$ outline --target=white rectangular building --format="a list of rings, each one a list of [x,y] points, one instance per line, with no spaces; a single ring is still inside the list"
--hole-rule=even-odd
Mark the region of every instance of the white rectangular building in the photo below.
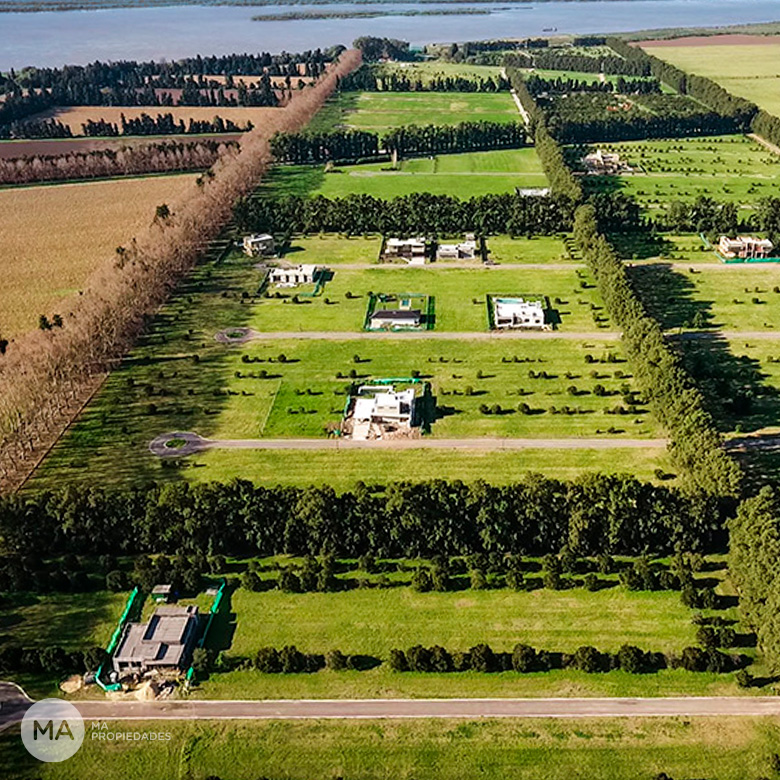
[[[521,298],[498,297],[492,297],[494,317],[494,328],[499,329],[530,328],[537,329],[549,329],[549,325],[545,320],[545,310],[542,302],[538,300],[534,301],[527,301]]]
[[[473,260],[477,254],[477,243],[476,238],[472,235],[468,235],[464,241],[457,243],[443,243],[438,245],[436,255],[438,260],[456,259],[457,260]]]
[[[309,284],[313,283],[318,275],[318,266],[310,264],[287,267],[278,267],[271,269],[269,277],[269,282],[282,287],[294,287],[303,284]]]
[[[386,239],[384,250],[384,258],[388,260],[398,259],[402,259],[411,265],[421,265],[425,263],[428,255],[428,243],[424,238],[420,237],[404,239],[393,237]]]
[[[242,243],[243,249],[246,255],[253,257],[263,256],[264,257],[275,255],[275,239],[269,234],[251,234],[244,237]]]

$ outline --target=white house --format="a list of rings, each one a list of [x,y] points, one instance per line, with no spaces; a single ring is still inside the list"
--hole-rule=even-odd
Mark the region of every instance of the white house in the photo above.
[[[244,237],[242,243],[245,254],[251,257],[264,256],[273,256],[275,253],[275,242],[273,237],[269,234],[251,234]]]
[[[621,172],[631,172],[631,169],[625,161],[621,160],[620,155],[616,153],[603,152],[600,148],[594,152],[588,154],[583,157],[582,162],[587,174],[596,175],[610,175],[617,174]]]
[[[477,242],[474,234],[468,234],[463,242],[457,243],[438,244],[436,256],[438,260],[457,259],[473,260],[476,256],[477,252]]]
[[[361,386],[355,399],[351,417],[352,438],[363,440],[373,437],[381,438],[383,434],[403,428],[408,429],[411,425],[414,413],[415,393],[413,388],[397,392],[393,386]]]
[[[402,259],[411,265],[423,265],[426,261],[428,253],[428,244],[425,239],[421,237],[404,239],[392,237],[385,240],[384,258],[388,260],[397,259]]]
[[[282,287],[293,287],[303,284],[310,284],[314,282],[318,275],[319,267],[311,264],[288,267],[279,267],[271,269],[269,277],[269,282]]]
[[[727,258],[754,259],[761,259],[770,257],[774,247],[773,242],[768,239],[762,239],[751,236],[739,236],[733,239],[724,235],[720,237],[718,247],[721,254]]]
[[[542,302],[538,300],[534,301],[527,301],[522,298],[493,297],[494,327],[498,329],[526,328],[549,329],[549,325],[545,321],[545,310]]]

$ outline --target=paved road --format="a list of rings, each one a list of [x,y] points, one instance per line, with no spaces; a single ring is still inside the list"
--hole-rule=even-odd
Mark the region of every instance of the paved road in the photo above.
[[[377,340],[398,339],[436,341],[446,340],[469,341],[497,341],[561,339],[571,341],[598,342],[620,340],[620,333],[613,331],[601,330],[590,332],[545,331],[489,331],[467,332],[415,331],[380,332],[358,331],[290,331],[260,332],[248,329],[233,328],[233,331],[242,332],[240,337],[231,338],[222,330],[214,336],[217,341],[226,344],[240,344],[257,340],[265,341],[282,340],[323,340],[328,341]]]
[[[332,700],[202,701],[138,702],[77,702],[76,706],[85,718],[95,720],[164,719],[250,719],[261,720],[296,719],[518,718],[664,717],[685,716],[780,716],[780,697],[714,697],[708,698],[607,699],[500,699]]]
[[[360,440],[342,439],[206,439],[193,432],[172,432],[159,435],[149,445],[149,450],[158,457],[180,457],[211,449],[292,450],[316,451],[331,450],[375,450],[379,449],[402,450],[425,449],[486,451],[535,450],[593,450],[665,448],[668,443],[666,439],[602,438],[574,438],[558,439],[508,438],[439,439],[431,438],[407,439]],[[180,446],[171,447],[166,443],[177,439]]]
[[[25,712],[33,702],[20,687],[13,683],[7,682],[0,682],[0,731],[21,720]]]

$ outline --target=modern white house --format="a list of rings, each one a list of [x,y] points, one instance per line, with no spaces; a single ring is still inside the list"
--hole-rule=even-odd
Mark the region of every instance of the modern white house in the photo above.
[[[362,386],[358,389],[351,412],[351,438],[362,440],[370,438],[380,438],[389,431],[408,430],[411,426],[414,414],[415,392],[413,388],[397,392],[393,386],[381,386]]]
[[[392,237],[385,240],[384,255],[384,259],[389,260],[400,259],[405,261],[410,265],[424,265],[428,256],[428,243],[424,238],[420,237],[404,239]]]
[[[476,238],[474,234],[467,234],[464,241],[457,243],[442,243],[438,245],[436,254],[437,260],[447,260],[451,259],[460,260],[473,260],[476,256],[478,251]]]
[[[251,234],[243,237],[242,245],[245,254],[251,257],[266,257],[275,255],[275,242],[273,237],[269,234]]]
[[[550,325],[545,320],[545,308],[541,300],[527,301],[519,298],[492,296],[493,310],[493,324],[496,329],[514,329],[519,328],[550,329]]]
[[[321,268],[315,265],[308,264],[296,266],[282,267],[271,268],[269,276],[269,282],[282,287],[294,287],[303,284],[309,284],[314,283]]]
[[[413,328],[421,327],[422,321],[422,312],[418,309],[381,309],[373,312],[369,321],[369,328],[372,330],[387,330]]]
[[[774,246],[772,241],[768,239],[762,239],[751,236],[740,236],[733,238],[724,235],[720,237],[718,245],[719,252],[726,258],[753,259],[763,259],[771,256]]]
[[[631,169],[625,161],[623,161],[618,153],[603,152],[600,148],[594,152],[585,155],[582,159],[582,163],[586,173],[592,175],[612,175],[624,172],[631,172]]]

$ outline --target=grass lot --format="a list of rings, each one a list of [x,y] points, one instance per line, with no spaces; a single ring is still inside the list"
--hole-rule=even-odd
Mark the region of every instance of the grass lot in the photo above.
[[[571,263],[576,262],[568,253],[566,247],[558,237],[538,237],[531,239],[512,238],[508,236],[491,236],[487,240],[490,261],[497,264],[504,265],[530,263],[534,264],[545,263]]]
[[[777,328],[780,311],[780,293],[772,292],[779,280],[777,266],[772,264],[718,266],[703,269],[671,268],[667,266],[634,267],[631,272],[640,285],[643,298],[649,302],[662,325],[667,328],[690,327],[698,311],[708,327],[732,331],[765,331]]]
[[[248,312],[240,310],[235,314],[247,319],[242,323],[260,332],[329,331],[357,331],[362,329],[369,293],[420,293],[435,297],[435,330],[448,332],[488,330],[485,298],[486,294],[547,295],[558,315],[560,331],[591,332],[597,329],[594,317],[603,318],[598,327],[607,327],[607,322],[600,298],[586,271],[576,267],[541,271],[517,265],[511,268],[472,267],[465,269],[441,269],[414,267],[379,267],[360,270],[334,268],[333,278],[327,283],[321,295],[314,298],[299,298],[299,304],[292,303],[295,290],[269,287],[272,296],[277,292],[284,297],[259,299]]]
[[[296,236],[292,238],[284,256],[285,262],[297,264],[313,264],[331,266],[345,263],[350,264],[368,264],[377,262],[382,243],[379,235],[347,237],[333,234],[319,234],[307,236]]]
[[[769,112],[780,115],[780,75],[777,64],[780,53],[780,40],[775,38],[773,43],[718,45],[714,39],[711,45],[699,46],[646,46],[650,53],[687,71],[709,77],[731,92],[754,102]]]
[[[119,124],[123,113],[127,119],[138,118],[144,113],[153,117],[159,114],[173,114],[175,121],[184,120],[186,125],[190,119],[201,120],[213,120],[216,115],[226,120],[230,120],[241,126],[251,121],[256,127],[281,110],[277,108],[261,107],[203,107],[181,106],[177,107],[159,106],[124,107],[118,106],[75,106],[71,107],[56,108],[34,116],[35,119],[54,119],[68,126],[74,135],[83,135],[82,124],[90,120],[96,121],[101,119],[108,122]]]
[[[495,193],[514,192],[515,187],[538,188],[547,187],[548,183],[534,148],[445,155],[410,159],[401,161],[399,170],[392,170],[388,162],[339,167],[326,175],[323,166],[279,166],[273,169],[262,184],[260,190],[275,195],[323,195],[329,197],[339,197],[351,194],[367,194],[381,198],[391,198],[418,192],[457,196],[463,198]]]
[[[510,94],[505,93],[352,93],[336,101],[344,100],[342,122],[350,127],[380,132],[406,125],[425,125],[429,124],[446,125],[458,124],[465,121],[519,122],[520,116]]]
[[[156,205],[177,200],[196,178],[192,174],[161,177],[35,187],[0,191],[0,210],[3,226],[0,236],[0,267],[4,281],[0,298],[0,331],[6,339],[37,326],[39,314],[68,313],[61,308],[63,300],[77,291],[102,261],[113,257],[115,246],[124,244],[151,222]]]
[[[628,262],[647,261],[651,263],[666,262],[677,264],[691,263],[697,265],[705,263],[721,267],[723,263],[714,249],[706,247],[698,234],[660,234],[650,237],[645,234],[614,234],[610,238],[624,260]]]
[[[475,79],[496,78],[500,75],[501,68],[497,66],[473,65],[462,63],[445,62],[440,60],[430,60],[422,62],[398,62],[388,63],[375,67],[375,73],[379,76],[395,73],[406,77],[413,81],[420,80],[427,83],[436,78],[449,78],[458,77]]]
[[[339,777],[368,780],[395,780],[399,778],[471,780],[477,776],[486,780],[545,780],[650,778],[663,770],[674,777],[716,777],[720,780],[740,780],[770,774],[769,758],[780,740],[780,726],[770,718],[649,719],[420,721],[218,723],[214,722],[108,724],[111,731],[168,732],[171,740],[95,742],[86,737],[84,745],[72,759],[61,763],[38,764],[25,752],[16,730],[0,737],[0,772],[10,780],[37,775],[45,780],[99,777],[108,780],[166,780],[179,776],[199,780],[215,775],[230,780],[262,776],[323,780]]]
[[[635,197],[646,207],[654,208],[674,200],[691,200],[701,195],[745,205],[773,194],[780,178],[780,158],[752,139],[736,135],[667,140],[655,140],[605,144],[598,147],[606,151],[617,151],[638,172],[614,177],[588,177],[586,183],[593,189],[619,190]]]
[[[17,594],[5,601],[0,611],[0,636],[12,637],[14,642],[26,646],[42,646],[54,644],[70,649],[80,649],[94,645],[106,646],[124,608],[128,593],[95,592],[70,594],[59,593],[41,594]]]
[[[336,593],[287,594],[276,590],[257,594],[239,588],[232,596],[232,610],[237,614],[237,628],[229,654],[253,658],[260,646],[294,644],[304,652],[325,652],[336,647],[349,654],[368,654],[386,661],[392,648],[439,644],[451,650],[465,650],[480,642],[487,642],[495,651],[510,651],[518,641],[551,650],[570,652],[585,644],[614,652],[625,642],[656,651],[677,652],[696,641],[689,608],[682,605],[677,592],[628,592],[617,586],[593,593],[578,587],[567,591],[534,590],[519,593],[505,589],[478,591],[470,590],[441,593],[420,593],[404,586],[387,589],[359,589]]]

